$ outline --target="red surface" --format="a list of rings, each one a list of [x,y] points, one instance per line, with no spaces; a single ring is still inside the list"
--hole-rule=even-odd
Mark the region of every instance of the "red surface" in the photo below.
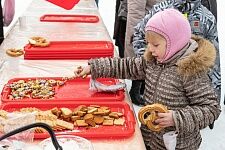
[[[45,0],[52,3],[58,6],[68,10],[72,9],[80,0]]]
[[[24,59],[67,59],[65,58],[72,59],[87,59],[101,57],[113,57],[114,51],[114,47],[112,43],[108,41],[52,41],[48,47],[35,47],[29,44],[27,44],[24,48],[25,52]]]
[[[35,107],[40,109],[43,110],[47,110],[56,107],[60,108],[62,107],[66,107],[72,109],[73,109],[80,105],[87,105],[85,106],[93,105],[97,105],[110,107],[111,111],[121,112],[124,114],[125,120],[125,124],[122,126],[104,126],[100,125],[99,127],[91,128],[80,127],[76,127],[75,126],[74,131],[65,130],[68,132],[62,132],[64,131],[57,132],[56,130],[56,135],[75,135],[90,139],[97,138],[106,139],[113,138],[111,139],[126,138],[132,136],[135,130],[135,121],[133,112],[130,108],[129,105],[124,102],[81,102],[83,101],[78,102],[72,101],[74,102],[66,103],[62,103],[64,102],[51,104],[52,103],[47,103],[43,105],[42,103],[9,103],[2,105],[2,109],[3,109],[10,112],[18,110],[21,108],[31,107]],[[45,138],[49,137],[48,133],[35,133],[34,137],[37,139],[38,138]]]
[[[83,53],[87,54],[90,52],[94,53],[103,52],[110,52],[114,50],[114,47],[112,43],[108,41],[51,41],[49,46],[47,47],[36,47],[29,44],[26,45],[24,49],[25,49],[25,52],[43,52],[47,53],[54,52],[59,52],[72,53],[70,52],[77,53]]]
[[[43,15],[40,19],[40,21],[45,22],[72,22],[87,23],[97,23],[99,20],[98,16],[92,15],[69,15],[53,14],[45,14],[47,15]]]
[[[2,95],[1,99],[3,103],[8,102],[15,102],[13,103],[22,102],[40,102],[45,103],[49,102],[53,103],[57,102],[74,101],[122,101],[124,98],[124,91],[122,90],[118,91],[114,93],[100,92],[93,92],[89,90],[89,82],[90,78],[88,77],[84,79],[82,78],[77,78],[66,82],[65,85],[59,87],[55,87],[55,91],[56,93],[53,99],[37,99],[27,98],[16,100],[10,100],[8,97],[9,93],[10,95],[11,89],[6,85],[8,85],[13,82],[20,80],[37,79],[53,79],[60,80],[63,78],[50,77],[48,78],[44,77],[40,78],[16,78],[9,80],[7,84],[5,85],[1,94]],[[107,85],[113,85],[119,82],[117,79],[107,78],[99,78],[98,81]]]
[[[93,58],[106,57],[111,57],[114,55],[112,54],[106,54],[99,56],[99,54],[97,55],[92,55],[94,54],[88,55],[77,55],[73,56],[72,54],[69,56],[53,56],[50,54],[47,56],[36,55],[32,55],[26,54],[25,56],[24,54],[24,59],[29,60],[79,60],[77,59],[81,60],[85,60]]]
[[[72,57],[45,57],[37,56],[39,57],[35,56],[33,57],[28,55],[23,59],[28,60],[79,60],[77,59],[81,60],[85,60],[93,58],[99,58],[99,56],[90,56],[92,57],[88,56]],[[100,56],[103,57],[111,57],[107,55],[108,56]]]

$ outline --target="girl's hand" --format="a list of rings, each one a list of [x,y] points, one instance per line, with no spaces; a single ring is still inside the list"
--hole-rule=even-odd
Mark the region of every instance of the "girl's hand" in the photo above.
[[[77,77],[83,77],[84,78],[91,73],[91,69],[90,65],[83,67],[81,66],[77,67],[74,72],[76,78]]]
[[[160,125],[160,127],[166,128],[165,127],[175,126],[175,123],[173,117],[173,111],[171,110],[170,109],[168,113],[158,113],[158,116],[159,118],[155,120],[155,124],[156,123]]]

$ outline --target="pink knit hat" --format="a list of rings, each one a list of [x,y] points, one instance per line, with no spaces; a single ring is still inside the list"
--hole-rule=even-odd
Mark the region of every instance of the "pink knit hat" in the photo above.
[[[189,41],[191,37],[191,29],[190,25],[188,21],[178,10],[172,9],[166,9],[164,10],[159,12],[152,16],[147,23],[145,29],[145,31],[153,31],[161,35],[165,38],[167,42],[167,46],[166,53],[164,57],[161,62],[163,62],[167,60],[172,57],[172,56],[183,48]]]

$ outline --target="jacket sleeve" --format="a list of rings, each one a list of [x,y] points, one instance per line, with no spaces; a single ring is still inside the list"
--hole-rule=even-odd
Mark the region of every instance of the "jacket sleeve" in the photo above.
[[[144,61],[143,57],[137,58],[130,58],[128,57],[123,59],[115,57],[116,58],[104,58],[88,60],[91,67],[91,74],[93,79],[95,79],[101,77],[111,77],[121,79],[132,79],[132,80],[136,79],[141,80],[145,79],[145,74],[146,66],[145,59]]]
[[[189,106],[175,110],[174,111],[173,115],[177,131],[182,135],[183,134],[192,133],[195,131],[197,131],[206,127],[217,119],[221,111],[220,108],[217,97],[213,88],[211,85],[209,78],[206,74],[202,75],[197,75],[188,79],[187,79],[183,82],[184,90],[188,99],[189,99]]]
[[[218,95],[220,95],[221,85],[221,80],[220,63],[220,58],[219,45],[218,36],[217,25],[215,17],[211,13],[207,16],[211,18],[207,20],[206,25],[204,30],[205,32],[205,38],[211,41],[214,45],[216,49],[216,60],[215,64],[213,68],[210,72],[209,75],[213,84],[215,90],[216,89],[218,93]]]
[[[218,39],[217,24],[215,17],[214,18],[213,14],[208,14],[207,18],[208,17],[210,18],[206,19],[205,18],[206,22],[204,23],[208,25],[205,25],[205,31],[204,35],[205,33],[205,38],[209,40],[213,43],[217,50],[218,52],[219,48]]]
[[[15,14],[15,0],[5,0],[3,8],[3,14],[4,26],[9,26],[13,19]]]
[[[127,20],[127,11],[128,13],[127,8],[127,0],[120,0],[120,5],[118,11],[118,17],[121,17],[125,20]]]

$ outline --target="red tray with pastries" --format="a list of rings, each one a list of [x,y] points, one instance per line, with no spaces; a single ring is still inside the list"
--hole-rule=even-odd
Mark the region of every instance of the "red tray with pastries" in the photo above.
[[[8,102],[43,102],[41,103],[48,102],[55,103],[55,102],[78,101],[122,101],[124,98],[124,90],[120,90],[115,92],[94,92],[89,90],[89,84],[90,78],[89,76],[86,78],[79,78],[68,80],[64,83],[63,77],[42,77],[20,78],[16,78],[9,80],[7,84],[5,84],[3,89],[1,93],[1,99],[3,103]],[[119,80],[111,78],[100,78],[96,80],[106,85],[114,85],[120,82]],[[56,82],[58,83],[50,88],[43,88],[44,85],[54,84],[52,83]],[[16,82],[20,84],[14,84],[12,88],[9,86]],[[20,92],[14,92],[13,93],[12,89],[14,89]],[[61,87],[60,84],[64,84]],[[37,89],[43,89],[42,91]],[[9,96],[13,94],[15,96]],[[31,80],[32,82],[27,83]],[[32,91],[34,93],[31,95]],[[30,84],[29,86],[26,84]],[[25,82],[25,84],[22,83]]]
[[[77,59],[82,60],[92,59],[99,58],[99,53],[97,56],[96,54],[82,55],[83,54],[72,56],[68,54],[69,55],[65,55],[65,54],[62,56],[56,55],[58,56],[52,55],[33,55],[25,54],[24,57],[24,59],[29,60],[79,60]],[[101,57],[111,57],[114,55],[112,54],[108,53],[110,54],[101,54]]]
[[[114,45],[109,41],[51,41],[49,46],[47,47],[37,47],[30,45],[32,44],[27,44],[24,48],[25,53],[24,55],[24,59],[54,59],[67,59],[65,58],[72,59],[87,59],[99,57],[113,57],[114,51]]]
[[[98,138],[105,139],[113,138],[111,139],[126,138],[132,136],[135,130],[135,123],[134,114],[127,103],[123,102],[97,102],[89,101],[91,102],[77,101],[72,101],[74,102],[66,103],[63,102],[59,103],[48,103],[44,104],[35,102],[31,103],[23,103],[25,102],[17,103],[7,103],[2,105],[1,108],[2,109],[8,112],[18,111],[22,108],[37,108],[42,111],[49,110],[56,107],[60,109],[63,108],[67,108],[71,110],[75,109],[76,108],[81,105],[90,106],[97,105],[101,107],[107,107],[113,112],[117,112],[122,114],[124,114],[120,117],[123,118],[123,124],[119,125],[114,125],[116,124],[110,125],[100,125],[93,127],[81,127],[73,126],[75,127],[71,130],[66,129],[68,130],[55,131],[56,136],[57,135],[75,135],[90,139],[94,139]],[[34,138],[38,139],[45,138],[49,137],[49,135],[47,132],[39,133],[34,132]]]
[[[26,54],[26,52],[35,53],[52,53],[59,52],[81,54],[87,54],[91,52],[92,53],[106,52],[110,52],[114,50],[114,46],[112,42],[108,41],[50,41],[50,42],[49,46],[45,47],[40,47],[32,46],[31,44],[27,44],[24,48]]]
[[[77,15],[61,14],[47,14],[40,17],[40,19],[41,22],[70,22],[85,23],[95,23],[99,22],[99,20],[98,16],[92,15]]]
[[[55,60],[64,60],[62,59],[67,60],[65,59],[70,60],[83,60],[99,58],[100,56],[103,57],[113,57],[113,52],[111,53],[112,52],[106,53],[97,53],[99,54],[93,53],[85,54],[79,53],[81,54],[64,53],[63,51],[60,56],[60,52],[54,52],[56,53],[48,54],[41,54],[35,53],[31,54],[27,53],[24,54],[24,59],[29,60],[52,60],[50,59]]]

